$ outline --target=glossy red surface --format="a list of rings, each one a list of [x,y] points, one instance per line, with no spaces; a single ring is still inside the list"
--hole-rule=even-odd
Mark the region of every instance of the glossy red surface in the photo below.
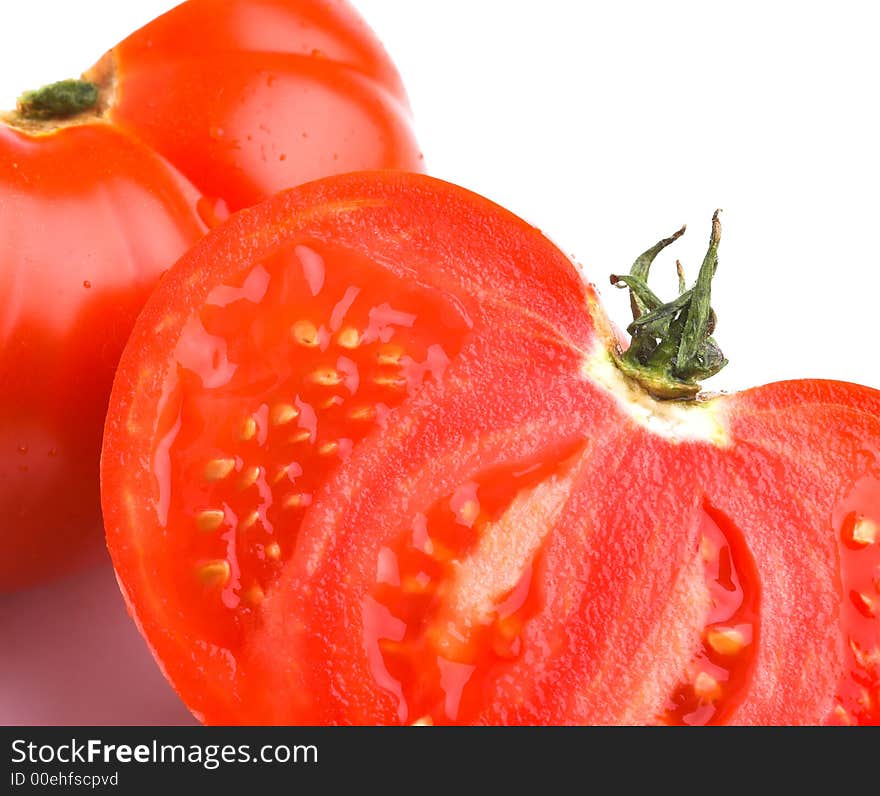
[[[222,200],[231,211],[253,204],[276,192],[327,175],[365,169],[423,170],[423,158],[413,135],[407,99],[396,70],[370,29],[349,3],[320,0],[189,0],[122,42],[110,54],[117,95],[108,116],[162,153],[209,197]]]
[[[880,620],[871,612],[877,586],[876,508],[880,441],[880,392],[856,385],[817,381],[788,382],[684,405],[658,402],[628,386],[609,360],[611,333],[593,293],[563,254],[533,228],[488,201],[457,187],[418,175],[368,173],[328,179],[286,192],[220,226],[173,269],[146,306],[122,358],[106,429],[101,488],[109,545],[123,588],[148,641],[186,703],[207,723],[434,724],[754,724],[875,723]]]
[[[116,363],[136,316],[162,272],[206,231],[196,211],[198,192],[158,154],[110,125],[94,123],[34,136],[0,125],[0,272],[3,282],[0,303],[0,510],[3,519],[0,590],[6,590],[62,572],[98,553],[101,537],[97,474],[103,423]]]

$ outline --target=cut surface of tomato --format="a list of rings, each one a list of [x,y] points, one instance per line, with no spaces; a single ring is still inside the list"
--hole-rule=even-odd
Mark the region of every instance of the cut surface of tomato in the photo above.
[[[164,554],[176,565],[171,578],[182,590],[177,599],[205,607],[200,630],[216,644],[237,644],[235,635],[247,629],[266,591],[270,591],[295,547],[299,521],[311,505],[327,472],[349,457],[360,440],[389,423],[390,412],[426,382],[441,377],[467,331],[468,318],[452,300],[418,286],[388,290],[395,283],[383,270],[356,253],[307,239],[277,249],[251,268],[242,282],[219,285],[207,295],[204,308],[187,319],[175,349],[176,378],[166,382],[157,431],[164,431],[154,454],[153,473],[157,480],[159,516],[169,530]]]
[[[148,304],[123,355],[107,422],[102,465],[102,492],[108,542],[128,604],[172,683],[195,714],[208,723],[401,724],[696,724],[877,723],[878,637],[877,451],[880,447],[880,395],[868,388],[828,382],[796,382],[684,404],[654,401],[627,380],[612,363],[613,334],[592,287],[540,232],[479,196],[431,178],[373,172],[311,183],[230,218],[173,268]]]

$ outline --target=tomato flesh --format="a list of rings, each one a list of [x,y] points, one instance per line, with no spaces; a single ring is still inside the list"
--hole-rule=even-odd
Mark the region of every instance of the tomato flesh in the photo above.
[[[160,518],[169,530],[154,555],[170,564],[167,579],[180,588],[176,598],[197,608],[193,620],[210,641],[235,649],[258,615],[255,611],[295,548],[298,526],[328,471],[348,457],[361,438],[387,425],[389,412],[428,380],[439,378],[467,332],[467,318],[448,299],[417,286],[395,291],[393,304],[388,302],[389,278],[361,255],[313,240],[281,247],[252,267],[238,284],[221,284],[208,293],[204,306],[186,321],[177,345],[156,434],[153,470],[158,486]]]
[[[705,564],[707,584],[711,598],[711,608],[707,614],[701,649],[688,668],[686,681],[678,686],[663,717],[666,723],[692,726],[721,723],[729,717],[740,696],[747,688],[754,662],[753,652],[759,641],[759,598],[758,575],[742,536],[725,518],[706,508],[703,515],[700,551]]]
[[[481,707],[482,681],[492,677],[495,670],[523,654],[522,627],[541,610],[542,598],[532,570],[541,563],[531,545],[525,545],[516,564],[503,571],[496,567],[498,535],[505,546],[515,523],[523,521],[518,512],[504,521],[511,504],[566,467],[568,450],[549,451],[541,460],[520,462],[464,483],[425,513],[415,513],[412,528],[394,547],[382,547],[377,558],[374,592],[363,600],[364,645],[376,683],[397,697],[399,721],[437,724],[473,721]]]
[[[781,384],[685,405],[657,403],[635,391],[613,367],[607,348],[614,339],[594,294],[563,255],[536,230],[474,194],[423,176],[368,173],[325,180],[285,193],[221,225],[170,272],[145,309],[122,358],[105,435],[102,493],[110,549],[128,603],[173,684],[196,715],[208,723],[394,724],[715,724],[876,723],[880,621],[876,616],[878,476],[873,450],[880,450],[880,393],[854,385],[809,381]]]

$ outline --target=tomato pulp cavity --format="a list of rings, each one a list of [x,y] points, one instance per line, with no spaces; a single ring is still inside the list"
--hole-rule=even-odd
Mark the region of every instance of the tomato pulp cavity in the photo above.
[[[98,460],[103,423],[114,369],[135,317],[162,272],[207,231],[237,209],[311,178],[361,168],[421,168],[421,158],[410,128],[406,98],[395,69],[371,31],[347,3],[322,0],[189,0],[140,30],[109,52],[81,81],[68,81],[22,96],[19,112],[6,115],[0,128],[0,216],[4,240],[0,264],[0,406],[0,509],[4,519],[0,590],[14,588],[57,573],[98,550],[99,530]]]
[[[857,385],[817,381],[792,382],[683,403],[653,400],[614,365],[615,338],[593,289],[541,233],[483,198],[427,177],[375,173],[332,178],[289,191],[227,221],[180,261],[147,304],[122,358],[107,423],[102,468],[102,496],[110,550],[129,606],[172,683],[195,714],[209,723],[448,724],[685,723],[874,723],[878,720],[880,459],[880,393]]]

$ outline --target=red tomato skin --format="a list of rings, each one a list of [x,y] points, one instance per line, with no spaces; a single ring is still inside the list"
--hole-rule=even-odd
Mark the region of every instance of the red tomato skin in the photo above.
[[[0,589],[12,589],[61,572],[95,552],[100,524],[97,472],[102,424],[116,363],[134,319],[160,274],[206,231],[196,211],[199,194],[174,168],[148,148],[108,125],[100,123],[65,128],[35,137],[0,125],[0,228],[4,246],[0,261],[4,289],[0,301],[0,512],[4,518],[4,554],[0,562]]]
[[[278,191],[331,174],[368,169],[423,170],[423,159],[412,131],[408,104],[399,76],[373,33],[349,4],[317,0],[190,0],[146,26],[113,49],[109,56],[115,84],[115,99],[107,114],[165,156],[211,199],[220,199],[233,211],[253,204]]]
[[[114,365],[137,314],[159,275],[207,231],[234,210],[264,199],[278,189],[324,174],[370,167],[421,169],[421,159],[410,125],[406,98],[399,76],[377,39],[349,4],[317,0],[189,0],[130,36],[92,71],[104,78],[109,63],[113,73],[97,123],[26,133],[0,124],[0,223],[5,247],[0,265],[4,293],[0,298],[0,401],[6,410],[0,424],[0,509],[13,520],[3,532],[8,552],[0,566],[0,590],[13,589],[61,573],[94,554],[101,530],[96,463]],[[289,115],[291,103],[311,102],[306,124]]]
[[[363,73],[380,83],[403,104],[407,104],[407,96],[399,75],[385,50],[365,21],[348,0],[188,0],[152,21],[118,45],[128,58],[163,58],[180,56],[181,51],[204,57],[226,52],[273,53],[306,56],[320,56]]]

